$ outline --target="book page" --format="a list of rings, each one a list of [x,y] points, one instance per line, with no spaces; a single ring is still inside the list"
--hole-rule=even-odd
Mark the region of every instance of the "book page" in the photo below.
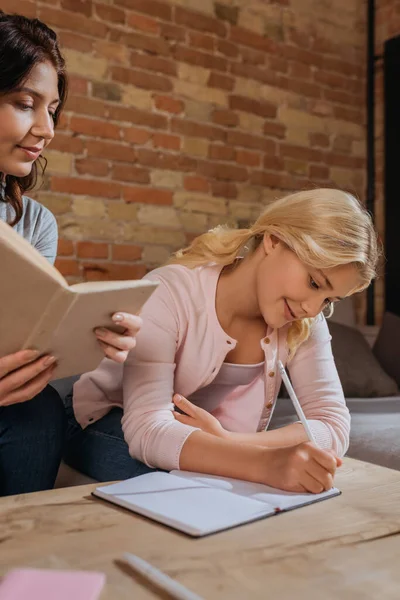
[[[162,472],[155,472],[147,474],[115,484],[97,488],[95,494],[173,527],[183,530],[193,535],[204,535],[208,533],[221,530],[275,513],[263,503],[253,499],[231,494],[198,481],[193,481]]]
[[[170,473],[187,480],[189,480],[208,485],[242,496],[266,503],[277,512],[293,508],[318,501],[341,493],[335,488],[318,494],[289,492],[261,484],[253,483],[235,479],[184,471],[175,470]]]

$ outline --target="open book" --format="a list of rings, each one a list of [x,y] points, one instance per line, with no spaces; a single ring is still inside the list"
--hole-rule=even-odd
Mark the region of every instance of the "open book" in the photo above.
[[[320,494],[300,494],[282,491],[265,485],[205,474],[174,470],[169,473],[161,472],[153,472],[117,483],[96,488],[94,495],[188,534],[197,537],[206,535],[307,505],[339,495],[340,491],[335,488]]]
[[[93,331],[95,327],[105,326],[116,331],[122,330],[111,321],[112,314],[119,311],[137,313],[157,286],[157,282],[143,280],[133,281],[105,281],[81,283],[69,286],[58,270],[54,267],[33,247],[13,229],[0,220],[0,254],[1,274],[0,297],[0,357],[28,348],[55,355],[58,363],[54,373],[54,379],[82,373],[95,369],[104,356]]]

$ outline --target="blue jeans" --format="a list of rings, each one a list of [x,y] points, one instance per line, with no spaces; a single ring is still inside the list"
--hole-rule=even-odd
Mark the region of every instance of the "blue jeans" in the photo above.
[[[131,478],[154,470],[138,460],[132,458],[129,454],[128,446],[124,439],[121,423],[123,411],[119,408],[113,408],[107,415],[83,430],[75,418],[72,406],[72,394],[68,394],[65,400],[65,405],[68,422],[64,460],[68,465],[85,474],[99,481],[107,481]]]
[[[43,391],[31,400],[13,405],[0,407],[0,496],[10,495],[51,489],[54,485],[62,455],[66,428],[66,419],[64,407],[58,394],[51,386],[47,386]]]

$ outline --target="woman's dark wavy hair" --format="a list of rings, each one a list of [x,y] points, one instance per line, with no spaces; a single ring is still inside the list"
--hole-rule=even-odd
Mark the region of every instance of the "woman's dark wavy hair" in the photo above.
[[[67,79],[65,63],[58,46],[58,40],[55,32],[38,19],[31,19],[17,14],[9,15],[0,10],[0,95],[12,92],[16,88],[20,86],[29,76],[31,71],[35,65],[48,61],[54,66],[58,76],[58,90],[60,101],[54,116],[55,127],[58,122],[67,97]],[[17,177],[6,174],[5,187],[3,201],[11,204],[15,212],[15,217],[11,225],[16,223],[22,218],[22,197],[25,191],[33,188],[36,184],[38,177],[38,164],[43,175],[46,165],[46,160],[42,157],[33,163],[31,173],[24,177]]]

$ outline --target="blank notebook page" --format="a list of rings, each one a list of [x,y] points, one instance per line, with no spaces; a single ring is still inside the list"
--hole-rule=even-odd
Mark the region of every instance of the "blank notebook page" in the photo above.
[[[194,536],[201,536],[272,515],[279,511],[312,502],[334,495],[332,491],[319,495],[306,494],[293,496],[266,486],[229,479],[179,471],[174,471],[169,474],[161,472],[150,473],[115,484],[97,488],[93,494]]]

